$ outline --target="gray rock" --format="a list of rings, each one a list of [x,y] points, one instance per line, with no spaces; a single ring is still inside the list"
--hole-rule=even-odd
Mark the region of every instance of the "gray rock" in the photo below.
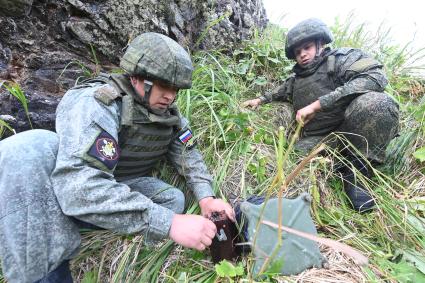
[[[16,118],[15,118],[10,115],[0,115],[0,119],[8,123],[15,123],[17,122]]]
[[[0,0],[0,7],[1,7],[0,11],[0,15],[4,15],[17,16],[27,15],[30,11],[32,6],[33,0]]]
[[[250,27],[254,26],[254,22],[250,14],[246,13],[244,13],[243,16],[243,23],[245,27]]]
[[[56,105],[63,93],[77,81],[97,74],[101,65],[106,72],[116,68],[124,48],[130,40],[142,32],[152,31],[166,34],[190,50],[225,48],[230,50],[243,39],[248,38],[254,28],[263,28],[267,23],[266,15],[261,1],[255,0],[127,0],[117,1],[113,0],[93,1],[68,0],[64,1],[46,0],[0,0],[0,76],[0,81],[13,81],[18,83],[28,98],[31,118],[34,127],[52,130],[54,126],[54,113]],[[11,97],[4,88],[0,86],[0,115],[9,115],[16,118],[16,122],[11,122],[17,133],[30,127],[24,110],[17,100]]]

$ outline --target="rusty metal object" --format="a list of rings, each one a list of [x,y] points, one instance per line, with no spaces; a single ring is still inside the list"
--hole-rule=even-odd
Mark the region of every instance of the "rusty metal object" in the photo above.
[[[217,232],[214,238],[210,247],[211,256],[214,263],[217,263],[224,259],[229,260],[234,259],[237,255],[235,249],[235,244],[237,240],[238,231],[234,223],[226,217],[225,210],[220,212],[214,212],[209,219],[216,225]]]

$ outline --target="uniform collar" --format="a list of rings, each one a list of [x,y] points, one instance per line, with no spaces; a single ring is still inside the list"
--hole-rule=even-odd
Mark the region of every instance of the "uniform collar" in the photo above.
[[[293,71],[297,76],[304,77],[308,76],[316,72],[316,70],[320,67],[322,63],[326,62],[327,58],[329,55],[331,49],[329,47],[325,47],[327,48],[324,48],[321,54],[310,63],[308,65],[304,66],[299,65],[298,63],[293,67]]]
[[[176,105],[172,104],[166,112],[159,115],[151,112],[145,107],[141,104],[135,103],[134,98],[130,95],[125,95],[122,99],[122,113],[121,124],[123,125],[130,126],[134,124],[155,123],[162,124],[168,126],[174,126],[179,124],[180,120],[180,116]]]

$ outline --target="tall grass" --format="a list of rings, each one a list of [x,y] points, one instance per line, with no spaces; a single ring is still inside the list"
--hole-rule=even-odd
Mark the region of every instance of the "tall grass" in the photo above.
[[[0,141],[2,137],[7,130],[9,130],[9,131],[14,133],[14,129],[6,122],[4,120],[0,119]]]
[[[197,123],[194,126],[203,139],[203,151],[214,172],[220,193],[225,196],[236,194],[240,196],[264,192],[267,187],[271,185],[272,178],[276,173],[277,132],[270,116],[270,107],[265,107],[258,113],[246,112],[239,107],[242,100],[254,97],[275,85],[289,74],[291,65],[284,57],[282,30],[272,25],[262,34],[255,34],[253,40],[246,42],[230,56],[218,53],[196,53],[195,58],[196,66],[194,88],[179,97],[179,104],[184,113]],[[423,212],[415,208],[425,192],[423,185],[412,194],[403,178],[412,179],[391,161],[393,172],[385,174],[375,169],[375,177],[370,181],[364,179],[365,185],[377,200],[378,206],[373,213],[361,215],[352,211],[343,191],[338,177],[333,173],[329,174],[329,163],[323,158],[317,158],[307,169],[302,171],[299,179],[310,176],[315,176],[322,179],[321,194],[326,194],[327,199],[316,198],[314,215],[325,236],[341,239],[346,238],[345,242],[363,251],[371,257],[371,269],[366,268],[363,272],[367,280],[393,279],[399,276],[407,276],[402,271],[393,267],[402,261],[396,255],[402,251],[411,250],[424,252],[424,228],[416,223],[423,223]],[[349,21],[342,24],[337,22],[333,29],[336,39],[335,46],[351,46],[366,49],[385,65],[386,70],[390,72],[392,95],[399,101],[412,99],[397,91],[404,85],[407,77],[415,85],[422,84],[420,79],[410,76],[410,70],[421,67],[411,65],[423,56],[425,50],[409,51],[409,43],[402,47],[392,45],[390,39],[391,29],[386,29],[382,26],[372,42],[370,38],[371,34],[363,23],[358,26]],[[413,110],[402,107],[402,130],[406,126],[411,130],[420,131],[423,120],[407,125],[404,117],[411,116]],[[404,144],[396,147],[402,157],[415,163],[410,146],[413,146],[408,137]],[[254,163],[256,168],[263,166],[265,174],[263,179],[248,169],[249,165]],[[300,159],[293,157],[285,168],[286,175]],[[269,161],[265,164],[255,163],[259,151]],[[309,191],[317,196],[317,185],[310,186],[298,189]],[[271,143],[255,135],[271,135]],[[331,154],[333,160],[342,159],[336,151]],[[415,172],[417,177],[422,177],[420,169]],[[192,266],[189,258],[187,265]]]
[[[328,148],[329,156],[313,158],[297,175],[282,196],[292,197],[305,190],[313,195],[312,214],[321,236],[337,239],[358,249],[370,257],[371,264],[365,268],[355,267],[348,259],[344,261],[340,255],[333,253],[330,260],[336,267],[323,272],[313,270],[305,272],[301,275],[287,277],[269,274],[266,278],[282,282],[302,280],[313,282],[338,280],[346,282],[367,281],[407,282],[409,278],[420,278],[420,272],[411,264],[414,253],[418,259],[424,259],[424,205],[425,187],[423,166],[411,154],[422,145],[424,119],[416,117],[419,97],[423,92],[423,82],[409,74],[415,60],[423,50],[410,52],[407,48],[392,45],[389,41],[391,30],[382,28],[371,40],[371,33],[364,24],[356,25],[350,20],[343,22],[338,21],[332,28],[336,39],[333,46],[351,46],[366,49],[384,63],[391,82],[388,90],[395,99],[402,103],[401,136],[389,150],[394,160],[388,160],[389,168],[375,169],[372,181],[358,176],[377,201],[377,208],[369,214],[359,214],[352,211],[338,176],[330,169],[334,162],[345,160],[336,152]],[[290,140],[293,133],[293,124],[287,121],[280,133],[286,133],[286,139],[280,135],[276,124],[284,113],[281,105],[265,105],[258,111],[249,111],[240,107],[242,101],[255,97],[276,86],[291,73],[292,63],[284,57],[284,30],[271,24],[264,32],[254,32],[252,40],[243,42],[240,47],[231,53],[216,51],[199,51],[192,55],[195,66],[192,89],[181,91],[177,102],[182,113],[189,118],[191,125],[199,139],[198,145],[214,177],[214,188],[218,196],[225,198],[230,202],[255,194],[269,193],[273,197],[278,195],[279,186],[272,186],[276,175],[288,176],[296,165],[303,161],[301,157],[288,150],[289,146],[286,140]],[[82,250],[73,263],[74,278],[89,282],[227,282],[227,278],[219,278],[207,254],[177,247],[170,241],[165,241],[154,247],[146,247],[141,236],[124,236],[105,231],[84,232]],[[185,189],[185,183],[168,168],[164,166],[158,173],[159,177],[180,188]],[[251,280],[252,257],[248,256],[242,260],[245,271],[237,280]],[[199,210],[192,197],[186,209],[190,213],[195,213]],[[284,168],[278,167],[284,154],[286,159]],[[419,94],[411,95],[419,87]],[[355,273],[357,278],[349,277]]]
[[[425,69],[425,47],[417,48],[412,47],[415,38],[401,45],[394,42],[392,35],[392,28],[388,26],[383,21],[379,26],[377,30],[371,30],[366,22],[358,24],[358,18],[354,13],[350,13],[343,21],[336,17],[335,23],[331,29],[335,37],[335,41],[331,44],[335,47],[349,47],[360,48],[377,58],[380,62],[384,64],[390,80],[396,82],[402,77],[410,77],[411,73],[423,72]]]
[[[263,33],[254,33],[252,40],[244,42],[231,54],[214,51],[200,51],[192,55],[195,65],[192,89],[179,92],[178,104],[183,114],[188,117],[195,132],[200,139],[199,146],[215,178],[214,188],[218,196],[226,198],[230,201],[253,194],[261,194],[269,190],[276,174],[288,175],[301,158],[290,153],[283,173],[276,165],[280,155],[287,151],[288,145],[278,148],[278,135],[275,121],[280,112],[275,110],[273,105],[263,106],[257,113],[240,108],[241,101],[255,97],[279,84],[291,71],[292,63],[284,57],[283,30],[275,26],[269,26]],[[424,232],[418,222],[423,222],[423,211],[417,209],[419,197],[424,197],[424,187],[419,188],[412,194],[407,183],[413,176],[400,170],[415,162],[411,155],[416,136],[409,136],[395,148],[406,161],[398,164],[389,162],[394,165],[386,174],[376,170],[374,178],[370,181],[362,179],[378,202],[377,208],[373,213],[359,215],[351,210],[338,177],[329,169],[332,165],[327,157],[315,157],[292,183],[284,196],[291,197],[305,190],[313,194],[313,215],[322,235],[343,241],[364,252],[371,258],[371,265],[361,271],[364,280],[372,281],[387,280],[392,281],[408,272],[396,268],[401,261],[398,253],[405,251],[424,251]],[[206,254],[179,248],[173,249],[173,244],[168,241],[153,249],[144,247],[139,237],[130,238],[115,253],[114,264],[102,265],[105,270],[111,270],[106,280],[113,282],[221,282]],[[413,55],[404,48],[388,45],[389,29],[383,32],[371,42],[365,25],[355,26],[349,21],[344,23],[337,22],[333,29],[336,39],[335,46],[353,46],[369,50],[386,65],[386,69],[391,71],[391,93],[399,101],[410,101],[409,90],[401,90],[401,86],[406,87],[406,77],[411,82],[421,82],[403,71]],[[410,130],[420,128],[420,121],[405,118],[413,115],[413,111],[402,106],[402,128],[404,129],[408,120]],[[184,188],[184,182],[168,171],[163,171],[161,176],[174,185]],[[242,278],[249,279],[252,259],[244,260],[245,272]],[[329,149],[331,160],[342,159],[338,154]],[[192,199],[187,211],[196,212],[197,208]],[[76,262],[89,258],[97,257],[89,254],[82,254]],[[278,187],[270,191],[272,196],[277,196]],[[291,127],[289,122],[283,132],[289,133]],[[99,249],[97,259],[102,258],[102,249]],[[414,176],[422,176],[418,168]],[[296,280],[295,276],[280,279]],[[323,280],[330,276],[323,273]]]
[[[101,70],[101,66],[97,56],[96,51],[93,45],[91,43],[90,46],[90,50],[91,60],[94,65],[88,65],[79,60],[72,60],[67,64],[65,66],[61,72],[56,80],[56,82],[60,83],[62,77],[66,72],[67,70],[71,68],[76,67],[81,70],[82,75],[77,78],[75,82],[75,86],[76,85],[82,80],[96,77],[100,74]]]

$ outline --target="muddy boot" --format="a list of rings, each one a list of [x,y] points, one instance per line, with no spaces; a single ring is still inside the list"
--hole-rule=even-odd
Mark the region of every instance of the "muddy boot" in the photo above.
[[[343,181],[344,189],[347,195],[351,202],[353,209],[359,212],[365,212],[370,210],[374,207],[375,203],[373,198],[368,191],[363,185],[360,181],[356,175],[361,173],[364,177],[370,178],[370,171],[366,162],[359,158],[353,158],[351,163],[357,170],[355,173],[350,166],[345,166],[340,170],[341,176]]]

